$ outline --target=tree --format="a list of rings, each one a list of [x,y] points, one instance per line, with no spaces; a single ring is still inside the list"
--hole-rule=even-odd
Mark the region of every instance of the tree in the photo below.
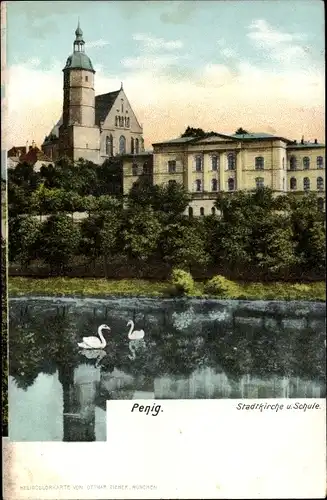
[[[241,135],[245,134],[249,134],[249,132],[241,127],[239,127],[235,132],[235,134]]]
[[[20,262],[23,266],[27,266],[30,262],[38,257],[38,251],[41,223],[32,216],[19,216],[15,217],[10,217],[8,222],[9,246],[9,258],[10,262]]]
[[[188,126],[187,127],[185,131],[181,136],[182,137],[205,137],[206,133],[202,128],[196,128]]]
[[[135,207],[125,211],[122,232],[122,242],[125,254],[130,258],[137,258],[142,260],[146,260],[156,251],[161,231],[161,225],[155,213],[151,207],[139,208]]]
[[[50,265],[51,271],[59,272],[62,273],[66,269],[69,262],[76,253],[80,242],[80,227],[72,221],[71,218],[65,215],[52,215],[42,225],[40,237],[40,256],[44,261]]]

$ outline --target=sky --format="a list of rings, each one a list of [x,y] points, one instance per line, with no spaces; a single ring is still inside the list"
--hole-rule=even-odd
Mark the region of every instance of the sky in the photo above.
[[[6,116],[5,147],[23,145],[34,140],[39,147],[60,117],[62,108],[63,67],[72,50],[78,18],[83,31],[87,54],[95,67],[95,92],[99,94],[119,89],[122,80],[125,92],[144,130],[145,148],[151,148],[152,143],[180,136],[188,125],[223,133],[233,133],[240,126],[250,131],[275,133],[293,139],[316,139],[324,143],[325,132],[324,85],[324,4],[320,0],[148,1],[14,1],[2,2],[6,7],[6,56],[5,87],[2,81],[2,103]]]

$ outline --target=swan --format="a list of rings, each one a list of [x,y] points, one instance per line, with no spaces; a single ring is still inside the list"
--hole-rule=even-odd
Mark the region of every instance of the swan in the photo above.
[[[102,349],[106,347],[106,341],[104,337],[103,336],[102,331],[106,329],[106,330],[110,331],[110,327],[105,324],[103,324],[98,327],[98,334],[100,338],[93,336],[87,337],[83,337],[83,342],[79,343],[78,344],[79,347],[85,349]]]
[[[144,330],[138,330],[140,331],[134,330],[133,332],[134,326],[134,322],[131,320],[129,320],[127,324],[127,326],[131,326],[130,330],[128,334],[128,338],[131,340],[136,340],[143,339],[145,334]]]

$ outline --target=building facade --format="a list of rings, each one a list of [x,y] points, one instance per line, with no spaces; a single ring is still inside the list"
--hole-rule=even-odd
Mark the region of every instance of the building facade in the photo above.
[[[100,165],[108,158],[129,153],[141,153],[144,149],[143,130],[129,102],[122,85],[119,90],[96,96],[94,88],[95,80],[95,72],[91,60],[85,53],[83,33],[79,25],[77,26],[73,48],[73,54],[68,57],[63,72],[63,109],[62,116],[45,139],[41,149],[53,160],[65,156],[76,162],[80,157]]]
[[[265,186],[270,188],[277,194],[292,192],[301,193],[312,191],[319,193],[320,203],[323,207],[325,196],[325,146],[317,141],[309,142],[302,140],[298,143],[285,138],[262,133],[250,134],[209,134],[205,137],[186,137],[153,144],[153,183],[158,185],[171,182],[181,183],[193,196],[188,210],[191,215],[207,215],[214,212],[214,204],[218,192],[233,192],[239,190],[249,190]],[[139,175],[131,176],[133,165],[124,161],[124,191],[126,195],[132,183],[139,179]]]

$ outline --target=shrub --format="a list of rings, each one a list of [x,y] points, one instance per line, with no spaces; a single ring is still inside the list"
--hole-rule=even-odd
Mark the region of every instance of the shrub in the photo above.
[[[205,284],[204,291],[205,294],[213,295],[218,296],[222,298],[233,298],[238,297],[239,293],[240,293],[238,285],[232,281],[231,281],[220,275],[217,275],[211,279]]]
[[[176,295],[191,294],[194,290],[194,281],[192,275],[188,272],[178,268],[172,269],[171,278],[171,282],[176,291]]]

